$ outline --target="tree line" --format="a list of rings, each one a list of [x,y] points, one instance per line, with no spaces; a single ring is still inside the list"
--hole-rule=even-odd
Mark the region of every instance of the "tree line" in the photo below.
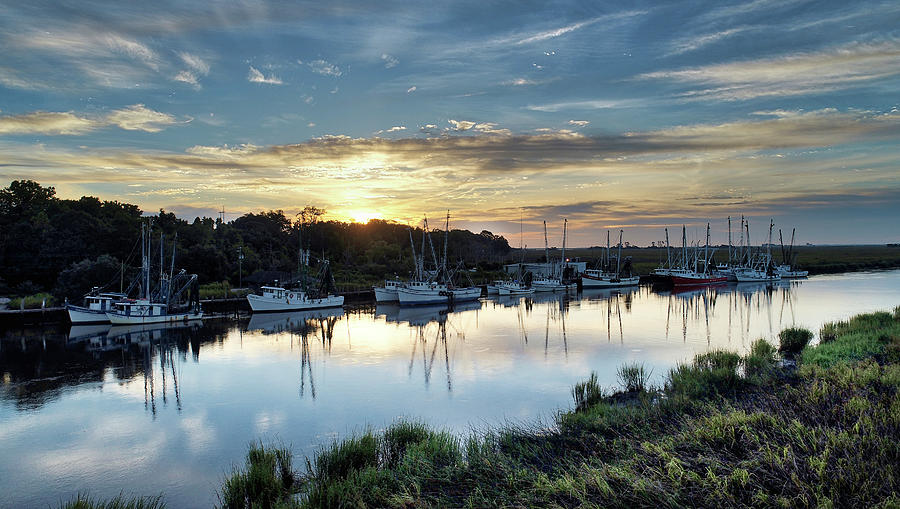
[[[324,220],[325,210],[309,205],[294,217],[289,217],[281,210],[245,214],[231,221],[200,216],[189,222],[163,210],[149,216],[136,205],[86,196],[76,200],[57,198],[54,187],[45,187],[32,180],[16,180],[0,191],[0,295],[27,295],[47,290],[58,298],[78,299],[95,285],[113,292],[127,286],[141,265],[140,240],[142,222],[152,222],[154,254],[150,259],[158,264],[160,235],[162,233],[166,263],[171,262],[172,248],[177,244],[175,267],[197,275],[201,283],[227,281],[234,286],[240,282],[269,283],[265,277],[297,276],[301,243],[313,258],[329,259],[338,286],[365,286],[385,277],[410,275],[414,267],[408,226],[391,221],[373,219],[365,224]],[[487,231],[452,230],[449,234],[448,259],[453,267],[460,261],[483,270],[496,270],[511,255],[507,239]],[[444,235],[442,231],[433,231],[431,237],[440,258]],[[424,231],[418,226],[412,231],[418,257]],[[432,260],[430,246],[426,251],[428,262]]]

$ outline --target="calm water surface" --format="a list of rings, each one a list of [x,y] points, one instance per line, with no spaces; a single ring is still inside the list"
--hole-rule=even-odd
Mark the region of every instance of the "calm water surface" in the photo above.
[[[534,298],[492,298],[453,309],[374,306],[342,311],[258,315],[239,321],[206,321],[203,325],[149,330],[101,327],[5,331],[0,346],[0,507],[48,507],[88,489],[95,496],[110,497],[122,491],[143,494],[164,493],[170,507],[209,506],[217,502],[216,491],[231,466],[242,462],[249,443],[256,440],[289,444],[300,459],[338,438],[369,427],[379,430],[399,417],[412,417],[461,434],[505,422],[551,421],[555,410],[571,408],[570,387],[595,371],[606,386],[616,385],[616,368],[627,362],[644,362],[658,380],[677,363],[709,349],[745,350],[756,337],[774,338],[782,328],[795,325],[817,330],[822,323],[900,305],[900,271],[823,276],[771,285],[735,285],[676,293],[643,287],[630,291],[598,291],[569,296],[537,294]]]

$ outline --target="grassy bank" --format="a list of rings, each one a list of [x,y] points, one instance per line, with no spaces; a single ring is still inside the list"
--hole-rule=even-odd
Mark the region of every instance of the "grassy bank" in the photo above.
[[[218,497],[223,507],[677,507],[898,507],[900,500],[900,314],[900,306],[893,311],[859,315],[847,321],[827,324],[819,331],[820,344],[808,346],[811,333],[802,329],[787,329],[780,334],[778,349],[760,338],[744,356],[724,351],[707,352],[670,370],[661,387],[650,386],[648,373],[640,363],[620,367],[618,390],[601,387],[594,376],[572,388],[575,410],[560,412],[549,426],[503,427],[465,439],[415,422],[397,422],[381,432],[369,431],[332,444],[295,471],[289,450],[253,445],[246,462],[225,480]]]

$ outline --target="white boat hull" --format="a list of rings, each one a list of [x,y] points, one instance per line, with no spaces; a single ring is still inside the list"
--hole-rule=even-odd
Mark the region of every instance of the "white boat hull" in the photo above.
[[[203,312],[197,313],[178,313],[147,316],[149,315],[124,315],[116,313],[107,313],[108,321],[114,325],[137,325],[157,323],[172,323],[202,319]]]
[[[539,281],[537,280],[532,283],[532,287],[535,292],[548,292],[567,291],[576,288],[577,285],[573,283],[568,284],[564,284],[558,281]]]
[[[398,289],[399,302],[401,306],[436,304],[445,304],[478,300],[481,295],[481,287],[475,287],[452,289],[448,289],[443,287],[432,289],[404,288]]]
[[[509,296],[530,295],[535,293],[534,288],[528,287],[502,286],[500,286],[498,291],[500,296]]]
[[[336,296],[330,295],[323,298],[294,298],[286,297],[282,299],[270,298],[253,294],[249,294],[247,298],[253,312],[273,312],[298,311],[343,306],[344,300],[344,296]],[[290,293],[289,295],[298,295]]]
[[[592,289],[613,288],[635,286],[639,286],[640,278],[639,276],[617,279],[602,277],[597,278],[586,275],[582,275],[582,287],[586,289]]]
[[[375,294],[376,302],[395,302],[399,300],[398,292],[397,288],[389,288],[379,287],[375,286],[374,289]]]
[[[92,324],[109,323],[110,321],[106,311],[98,310],[93,310],[79,306],[67,305],[66,307],[71,324]]]

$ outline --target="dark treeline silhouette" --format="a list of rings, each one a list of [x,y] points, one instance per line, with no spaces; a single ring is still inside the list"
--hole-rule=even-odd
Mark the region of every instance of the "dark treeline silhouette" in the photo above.
[[[158,250],[159,234],[164,233],[166,264],[170,263],[171,250],[177,234],[176,267],[198,274],[201,284],[228,280],[232,286],[239,284],[239,266],[244,282],[257,282],[274,272],[297,275],[300,244],[315,258],[330,259],[338,287],[360,287],[393,275],[407,276],[413,269],[408,226],[385,220],[372,220],[365,224],[321,220],[325,210],[308,206],[295,217],[289,217],[281,210],[246,214],[229,222],[205,217],[187,221],[161,209],[153,218],[154,250]],[[54,187],[44,187],[32,180],[14,181],[0,192],[0,294],[26,295],[49,290],[58,298],[77,299],[96,285],[117,291],[121,285],[127,286],[140,265],[140,223],[148,219],[136,205],[87,197],[74,200],[56,198]],[[496,271],[509,256],[510,248],[506,239],[486,231],[477,234],[464,230],[451,230],[447,259],[452,267],[464,259],[467,266]],[[431,238],[440,259],[444,232],[435,232]],[[421,250],[422,228],[413,230],[417,253]],[[431,263],[431,247],[426,249],[427,261]],[[157,251],[151,258],[156,265],[159,255]],[[242,263],[238,259],[239,248],[243,254]]]

